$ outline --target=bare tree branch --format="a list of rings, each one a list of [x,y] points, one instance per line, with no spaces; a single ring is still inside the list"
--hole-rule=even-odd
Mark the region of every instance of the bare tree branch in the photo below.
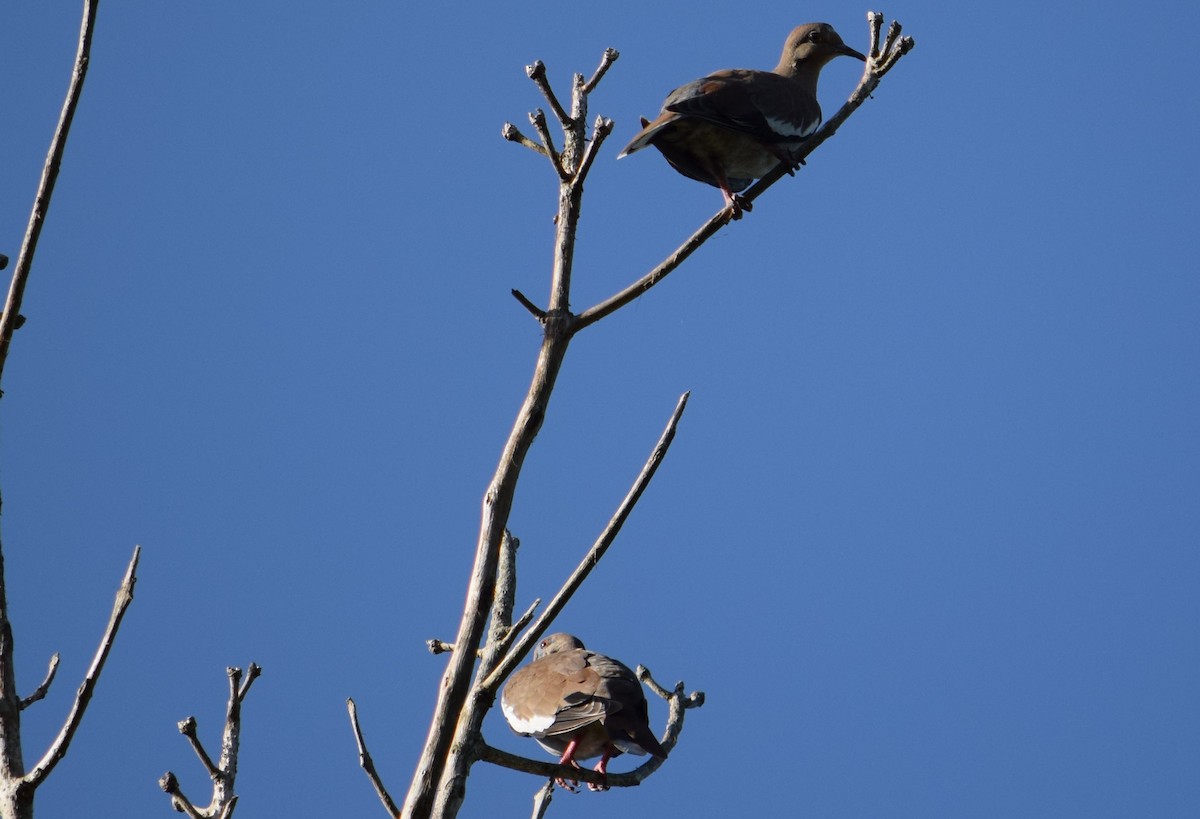
[[[190,745],[199,758],[209,777],[215,780],[220,776],[220,769],[212,760],[200,741],[197,734],[197,721],[194,716],[190,716],[177,724],[179,732],[188,739]]]
[[[575,75],[571,115],[566,115],[545,78],[545,66],[539,62],[528,69],[564,128],[564,144],[560,159],[558,208],[549,304],[542,321],[543,337],[531,383],[484,496],[474,564],[453,654],[444,674],[427,739],[406,797],[403,813],[404,817],[453,816],[461,803],[470,762],[468,739],[477,728],[491,703],[469,697],[476,654],[481,645],[494,594],[500,547],[524,459],[542,424],[571,337],[570,286],[574,244],[587,168],[580,165],[586,149],[586,96],[583,77]]]
[[[175,810],[185,813],[192,819],[230,819],[239,799],[234,793],[240,748],[241,706],[253,683],[261,674],[262,668],[251,662],[244,676],[241,668],[230,667],[226,669],[229,686],[226,713],[223,727],[219,759],[215,764],[197,736],[197,720],[190,716],[178,724],[179,731],[186,737],[200,760],[212,782],[212,797],[208,807],[200,808],[184,795],[173,772],[167,771],[159,780],[159,785],[171,798],[171,803]]]
[[[590,141],[586,129],[588,97],[618,55],[609,49],[589,82],[580,73],[573,76],[571,111],[567,114],[547,81],[545,66],[539,61],[526,68],[564,130],[561,153],[556,153],[543,115],[532,118],[542,142],[541,146],[506,122],[503,136],[549,157],[560,182],[549,303],[544,311],[516,290],[513,294],[540,323],[544,334],[532,380],[483,499],[475,558],[453,651],[443,676],[426,742],[409,787],[401,815],[409,819],[455,816],[462,804],[470,765],[488,751],[480,732],[483,716],[493,703],[497,686],[525,655],[618,532],[661,457],[653,461],[584,562],[534,624],[513,642],[516,629],[506,628],[512,604],[496,602],[497,581],[503,539],[523,461],[544,420],[556,380],[574,333],[614,312],[660,281],[731,218],[724,209],[657,267],[618,294],[577,316],[570,311],[571,277],[584,180],[612,123],[602,117],[595,120]],[[804,146],[811,152],[866,98],[896,58],[881,56],[870,59],[867,74],[847,106]],[[683,697],[681,688],[670,695],[673,715],[703,702]],[[773,171],[750,191],[757,196],[777,179]],[[490,614],[494,623],[480,664],[476,667]],[[669,427],[671,436],[686,399],[685,394]],[[911,48],[911,40],[898,40],[897,48]],[[469,680],[473,670],[477,671],[474,684]]]
[[[437,638],[432,638],[426,641],[427,648],[431,654],[436,655],[450,652],[454,650],[454,644],[446,642]]]
[[[21,700],[19,709],[23,710],[35,702],[44,698],[48,691],[56,675],[60,660],[60,656],[57,652],[51,656],[46,676],[42,682],[31,695]]]
[[[601,62],[591,78],[585,84],[583,89],[584,93],[590,94],[607,72],[612,65],[620,56],[618,51],[612,48],[607,48],[602,56]]]
[[[178,812],[184,813],[191,819],[205,819],[182,791],[174,774],[168,771],[159,780],[160,788],[171,797],[171,805]]]
[[[593,129],[593,138],[587,144],[575,175],[579,177],[585,176],[590,168],[601,146],[608,135],[612,132],[614,125],[613,120],[602,117],[596,117]]]
[[[545,147],[535,142],[527,137],[522,133],[511,122],[506,122],[502,128],[502,137],[507,140],[520,144],[527,148],[543,155],[548,155]]]
[[[552,801],[555,784],[553,778],[547,780],[546,784],[535,793],[534,798],[534,807],[532,815],[532,819],[543,819]]]
[[[517,640],[514,646],[497,666],[477,688],[480,694],[493,695],[502,681],[508,677],[554,620],[598,563],[612,544],[665,457],[674,438],[678,423],[686,407],[690,393],[684,393],[680,398],[663,432],[629,491],[600,535],[561,588],[551,600],[532,626]]]
[[[526,73],[535,83],[549,104],[553,113],[565,130],[570,130],[574,125],[574,120],[568,116],[555,95],[546,77],[546,68],[542,60],[537,60],[531,65],[526,67]]]
[[[357,707],[353,699],[347,698],[347,705],[350,719],[359,755],[360,765],[366,773],[382,803],[390,816],[394,817],[399,815],[399,811],[395,803],[382,782],[376,770],[371,756],[366,746],[357,715]]]
[[[24,292],[43,225],[47,215],[74,116],[80,99],[90,60],[90,52],[99,0],[85,0],[78,46],[72,76],[57,126],[53,136],[37,191],[24,238],[12,276],[10,287],[0,321],[0,377],[2,375],[13,333],[18,325],[18,318]]]
[[[70,743],[81,722],[126,611],[132,602],[138,561],[140,556],[140,546],[136,546],[116,596],[110,618],[98,648],[79,688],[63,727],[43,757],[23,778],[28,785],[34,788],[41,784],[66,753]]]
[[[520,291],[512,288],[511,292],[514,297],[520,303],[540,322],[545,321],[546,317],[545,311],[539,308]]]
[[[542,152],[548,157],[557,175],[562,179],[566,179],[567,175],[563,167],[560,155],[555,149],[552,138],[547,125],[544,113],[540,108],[529,114],[530,121],[541,139]]]

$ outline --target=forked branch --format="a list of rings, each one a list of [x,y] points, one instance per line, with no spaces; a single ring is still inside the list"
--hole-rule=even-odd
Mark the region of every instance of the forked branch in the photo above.
[[[222,734],[220,754],[215,762],[198,737],[196,717],[189,716],[178,724],[179,731],[186,737],[212,782],[212,795],[208,807],[199,807],[184,794],[174,773],[168,770],[159,780],[159,785],[168,796],[174,809],[185,814],[191,819],[230,819],[239,800],[234,792],[240,746],[241,706],[253,683],[261,674],[261,667],[251,662],[244,676],[241,668],[231,667],[226,669],[229,685],[226,714]]]

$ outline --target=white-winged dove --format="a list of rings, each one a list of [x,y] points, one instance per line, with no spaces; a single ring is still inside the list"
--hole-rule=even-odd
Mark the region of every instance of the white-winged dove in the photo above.
[[[740,218],[742,210],[750,210],[750,205],[734,195],[784,161],[792,172],[797,165],[793,151],[821,124],[822,117],[816,94],[820,70],[838,54],[865,60],[864,55],[846,45],[828,23],[810,23],[795,28],[787,39],[778,65],[771,71],[730,69],[719,71],[675,89],[668,96],[658,117],[652,121],[641,119],[642,129],[617,157],[622,157],[653,144],[676,170],[686,176],[720,188],[733,219]]]
[[[557,633],[543,638],[536,649],[533,661],[512,675],[502,691],[501,706],[508,723],[517,734],[534,737],[547,751],[560,756],[560,763],[580,767],[577,760],[601,757],[594,769],[604,774],[609,759],[624,752],[639,755],[649,754],[665,759],[668,755],[649,727],[647,704],[640,682],[629,668],[615,659],[587,650],[579,639],[569,634]],[[590,790],[605,790],[603,786],[589,785]],[[570,788],[569,783],[560,779],[557,784]]]

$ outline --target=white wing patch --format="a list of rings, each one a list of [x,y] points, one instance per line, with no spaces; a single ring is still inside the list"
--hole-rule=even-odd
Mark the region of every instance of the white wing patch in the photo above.
[[[507,701],[502,698],[501,707],[506,719],[515,732],[524,735],[535,735],[543,732],[554,724],[556,715],[535,715],[527,719],[521,718]]]
[[[805,128],[794,123],[769,117],[765,117],[767,124],[773,132],[782,136],[806,137],[816,131],[820,124],[820,119],[808,123]]]

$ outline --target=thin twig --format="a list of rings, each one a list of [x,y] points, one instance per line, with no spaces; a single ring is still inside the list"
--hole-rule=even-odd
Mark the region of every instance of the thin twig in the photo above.
[[[654,693],[668,703],[669,708],[668,723],[660,744],[669,751],[677,744],[683,725],[685,711],[703,706],[707,696],[701,691],[692,692],[689,696],[684,694],[684,683],[680,681],[673,690],[668,690],[655,681],[650,672],[645,666],[637,665],[636,676]]]
[[[0,322],[0,375],[2,375],[13,333],[16,328],[24,292],[42,228],[47,215],[71,126],[80,99],[90,60],[90,52],[99,0],[85,0],[77,52],[71,79],[58,123],[51,142],[12,279]]]
[[[564,129],[570,129],[575,123],[562,107],[547,80],[545,65],[540,59],[531,65],[526,67],[526,73],[536,84],[550,106],[552,111]]]
[[[136,570],[140,555],[140,546],[136,546],[115,598],[112,613],[98,648],[79,688],[63,727],[43,757],[22,779],[36,789],[65,755],[72,739],[81,722],[126,611],[132,602],[136,576]]]
[[[598,116],[595,121],[592,139],[588,141],[578,167],[572,179],[577,184],[584,180],[598,152],[606,137],[613,131],[614,121],[608,118]]]
[[[217,779],[221,772],[219,766],[213,761],[200,741],[197,732],[197,722],[194,716],[190,716],[177,724],[179,732],[188,739],[189,743],[200,760],[210,778]]]
[[[238,690],[237,697],[239,704],[244,700],[253,682],[261,675],[262,671],[260,666],[252,662],[248,668],[246,676],[244,681]]]
[[[553,778],[547,780],[546,784],[535,793],[534,798],[534,807],[532,815],[532,819],[543,819],[551,803],[555,786]]]
[[[476,689],[482,694],[494,692],[500,684],[524,658],[535,643],[574,594],[611,545],[665,457],[673,439],[679,421],[686,407],[690,393],[684,393],[680,398],[661,436],[634,483],[601,534],[559,591],[534,623],[521,637],[498,665]]]
[[[502,128],[502,137],[509,141],[515,142],[543,155],[548,155],[545,147],[527,137],[522,133],[510,122],[506,122]]]
[[[191,819],[206,819],[204,817],[182,791],[174,774],[168,771],[159,780],[160,788],[171,797],[172,807],[178,812],[183,813]]]
[[[540,322],[546,321],[546,312],[537,306],[519,290],[513,288],[511,292],[514,298],[523,306]]]
[[[178,729],[188,740],[212,782],[212,798],[207,808],[196,808],[181,791],[174,773],[168,770],[159,781],[161,788],[172,797],[172,806],[190,816],[198,815],[206,819],[228,819],[233,813],[239,798],[233,792],[236,781],[240,745],[241,707],[254,681],[261,675],[262,669],[255,663],[250,663],[244,676],[241,667],[226,667],[229,692],[218,763],[214,763],[198,737],[196,719],[190,716],[178,724]]]
[[[608,299],[578,314],[572,328],[576,333],[604,318],[642,295],[672,272],[697,249],[729,221],[729,210],[723,209],[712,217],[681,245],[654,268],[635,282]]]
[[[879,44],[883,21],[883,15],[877,12],[869,11],[867,15],[869,27],[869,45],[868,56],[870,61],[874,62],[878,61],[880,54]]]
[[[21,700],[19,709],[23,710],[33,703],[42,699],[45,697],[56,675],[60,660],[60,656],[57,652],[51,657],[46,676],[42,682],[31,695]]]
[[[548,128],[544,113],[540,108],[529,114],[530,122],[534,127],[542,141],[544,149],[543,153],[547,156],[560,179],[566,180],[568,178],[560,155],[554,147],[553,140]]]
[[[382,782],[376,770],[371,756],[366,746],[357,714],[357,707],[353,699],[347,698],[347,706],[358,751],[360,764],[373,786],[389,815],[394,817],[399,814],[398,808]]]
[[[426,641],[426,645],[429,652],[435,656],[444,653],[448,653],[454,651],[454,644],[442,640],[437,638],[432,638]]]
[[[590,94],[595,88],[611,66],[620,56],[618,51],[610,47],[605,49],[600,63],[593,75],[585,84],[583,89],[585,93]]]
[[[497,647],[499,656],[502,656],[508,652],[513,642],[525,627],[532,621],[537,609],[541,603],[541,598],[535,598],[527,609],[513,624],[506,635],[499,643]]]

